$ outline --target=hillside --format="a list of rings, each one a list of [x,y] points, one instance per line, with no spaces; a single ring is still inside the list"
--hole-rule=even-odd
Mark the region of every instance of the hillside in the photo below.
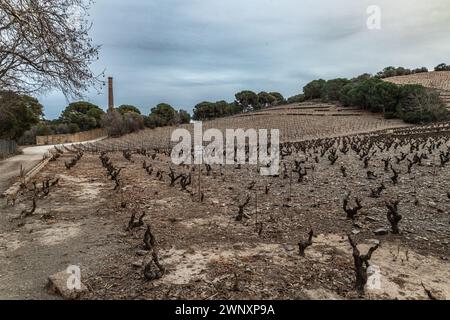
[[[390,82],[397,84],[403,85],[408,84],[420,84],[426,87],[437,89],[440,93],[442,98],[447,105],[450,110],[450,71],[442,71],[436,72],[421,73],[404,76],[391,77],[384,80]]]
[[[342,136],[353,134],[364,133],[409,126],[400,119],[384,119],[381,114],[372,113],[367,111],[351,108],[342,108],[332,104],[312,102],[298,104],[292,104],[266,109],[256,112],[241,114],[202,122],[204,130],[215,128],[221,130],[237,128],[247,129],[251,128],[255,129],[278,128],[281,134],[281,142],[296,141]],[[169,146],[170,138],[174,127],[162,127],[155,129],[148,129],[120,137],[108,139],[95,144],[99,150],[125,150],[142,147],[149,148],[165,148]],[[193,131],[193,125],[182,125],[186,129]]]

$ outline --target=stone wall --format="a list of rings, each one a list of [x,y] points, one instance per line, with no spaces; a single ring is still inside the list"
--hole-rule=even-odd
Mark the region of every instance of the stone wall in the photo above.
[[[53,135],[45,136],[36,136],[36,145],[54,145],[68,143],[74,143],[87,141],[96,139],[107,136],[107,132],[103,129],[96,129],[88,131],[72,134]]]

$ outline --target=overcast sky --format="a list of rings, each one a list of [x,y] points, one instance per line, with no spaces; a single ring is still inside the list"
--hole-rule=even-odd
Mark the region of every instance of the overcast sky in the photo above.
[[[104,70],[115,79],[115,105],[130,104],[137,106],[147,115],[152,107],[161,102],[190,111],[198,102],[224,100],[233,101],[235,92],[246,89],[257,91],[278,91],[287,97],[298,93],[309,80],[320,78],[351,77],[366,72],[374,73],[389,65],[412,67],[425,66],[431,68],[442,62],[450,63],[450,4],[449,0],[283,0],[97,0],[90,11],[93,24],[91,35],[96,43],[102,45],[99,61],[92,68],[98,72]],[[47,118],[56,118],[67,104],[63,94],[53,92],[39,98],[44,105]],[[368,30],[366,7],[376,4],[381,7],[381,30]],[[88,93],[84,99],[105,108],[107,104],[107,93]]]

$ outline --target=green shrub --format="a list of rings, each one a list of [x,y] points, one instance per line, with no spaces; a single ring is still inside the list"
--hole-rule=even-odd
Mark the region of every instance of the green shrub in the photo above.
[[[0,91],[0,139],[8,139],[17,140],[28,130],[34,125],[38,124],[43,114],[43,106],[35,99],[25,95],[20,95],[10,91]]]
[[[439,64],[438,66],[436,66],[434,70],[437,71],[450,71],[450,65],[446,65],[445,63],[443,63]]]
[[[236,102],[232,103],[228,103],[224,100],[215,102],[209,102],[205,101],[198,104],[194,107],[193,114],[193,119],[198,121],[203,120],[209,120],[231,115],[239,113],[243,111],[243,106]]]
[[[235,94],[235,98],[237,103],[241,106],[242,106],[243,111],[248,111],[255,110],[260,108],[258,100],[258,95],[252,91],[248,90],[244,90]]]
[[[297,103],[301,103],[305,101],[305,96],[303,94],[299,94],[288,98],[287,101],[288,104]]]
[[[255,109],[258,109],[268,107],[273,105],[276,104],[277,99],[275,97],[268,93],[263,91],[263,92],[258,93],[258,107]]]
[[[117,110],[119,112],[123,115],[126,113],[131,112],[138,113],[136,114],[141,114],[140,109],[132,105],[122,105],[118,107]]]
[[[396,112],[385,112],[384,117],[386,119],[393,119],[398,118],[398,116]]]
[[[378,105],[377,104],[373,97],[376,91],[375,87],[383,81],[374,78],[370,78],[372,79],[356,82],[350,83],[344,86],[341,91],[339,97],[339,101],[345,106],[357,106],[364,109],[371,110],[372,108],[376,111]]]
[[[342,78],[337,78],[339,79],[334,79],[326,81],[322,88],[321,97],[323,101],[338,101],[340,97],[340,94],[342,90],[345,86],[351,82],[350,80]]]
[[[159,115],[155,114],[150,114],[149,116],[144,119],[144,122],[145,126],[151,129],[153,129],[158,127],[165,126],[164,121]]]
[[[352,106],[353,104],[353,91],[356,86],[356,83],[350,83],[346,85],[341,89],[339,97],[339,102],[344,106]]]
[[[370,111],[375,112],[395,112],[399,101],[399,97],[400,89],[396,84],[391,83],[382,81],[374,84],[370,89],[370,93],[368,97],[368,104]]]
[[[285,103],[286,101],[282,94],[278,92],[270,92],[269,94],[275,98],[275,100],[274,104],[277,105],[281,105]]]
[[[448,120],[449,118],[449,114],[445,104],[440,97],[438,92],[435,90],[426,88],[420,85],[406,85],[401,87],[400,92],[399,105],[398,103],[397,112],[398,116],[406,122],[415,124],[420,123],[425,123]]]
[[[191,116],[187,111],[183,110],[179,110],[179,115],[180,123],[183,124],[189,124],[191,121]]]
[[[78,125],[79,129],[83,131],[89,130],[97,128],[101,126],[101,119],[105,112],[99,107],[91,103],[83,101],[78,102],[70,103],[61,114],[59,121],[61,122],[69,124],[73,123]]]
[[[150,116],[152,116],[153,115],[155,122],[161,124],[157,126],[159,126],[174,125],[179,123],[179,120],[177,111],[170,105],[166,103],[160,103],[155,107],[151,109],[151,113]]]
[[[324,88],[326,84],[326,81],[322,79],[318,79],[320,80],[314,80],[309,83],[303,88],[303,92],[306,100],[318,99],[323,97],[324,95]]]

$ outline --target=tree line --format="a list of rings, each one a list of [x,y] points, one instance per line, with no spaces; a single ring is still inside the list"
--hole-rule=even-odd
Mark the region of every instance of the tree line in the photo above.
[[[414,69],[410,69],[402,67],[396,67],[390,66],[385,68],[381,71],[376,74],[375,77],[380,79],[398,76],[411,75],[411,74],[424,73],[429,72],[429,70],[425,67],[418,68]],[[434,68],[434,71],[450,71],[450,65],[444,64],[446,63],[441,63]]]
[[[258,94],[250,90],[245,90],[235,94],[235,101],[229,103],[223,100],[215,102],[204,101],[196,105],[193,110],[193,120],[209,120],[241,113],[243,112],[254,111],[273,106],[285,104],[286,101],[282,94],[278,92],[270,92],[270,93],[263,91]]]
[[[165,103],[161,103],[151,109],[149,116],[143,115],[137,107],[129,105],[123,105],[112,111],[109,111],[101,117],[101,124],[107,131],[109,136],[120,136],[124,134],[135,132],[145,128],[149,128],[153,129],[159,127],[191,123],[191,116],[187,111],[183,110],[176,111],[171,105]]]
[[[326,81],[322,79],[310,81],[303,89],[303,93],[302,100],[319,100],[325,102],[336,102],[345,107],[354,107],[359,108],[373,112],[382,112],[386,118],[399,118],[408,123],[425,123],[448,120],[450,116],[445,104],[441,99],[438,91],[417,84],[399,85],[381,80],[380,77],[365,74],[352,79],[339,78]]]
[[[340,78],[328,80],[318,79],[307,84],[301,93],[285,99],[281,93],[264,91],[257,93],[247,90],[236,93],[234,102],[229,103],[223,100],[215,102],[204,101],[194,106],[192,120],[209,120],[251,111],[255,111],[274,106],[311,100],[319,100],[325,102],[336,102],[344,106],[355,107],[374,112],[382,112],[386,118],[399,118],[410,123],[423,123],[447,120],[449,115],[444,103],[437,92],[419,85],[398,85],[381,80],[388,77],[418,73],[429,71],[424,67],[411,70],[401,67],[388,67],[374,75],[366,73],[352,79]],[[88,102],[75,102],[68,105],[57,120],[45,120],[42,106],[37,99],[25,94],[21,94],[10,91],[0,91],[0,139],[8,139],[15,140],[22,144],[31,144],[35,142],[35,137],[40,135],[67,134],[104,127],[111,136],[122,135],[146,128],[154,128],[164,126],[190,123],[191,115],[185,110],[176,110],[168,103],[161,103],[151,109],[149,115],[142,115],[140,109],[132,105],[122,105],[111,112],[105,113],[100,107]],[[443,63],[435,67],[435,71],[450,71],[450,66]]]
[[[187,111],[183,110],[178,111],[168,104],[162,103],[152,108],[149,115],[142,115],[138,107],[131,105],[122,105],[110,112],[105,112],[98,105],[83,101],[71,103],[63,110],[58,118],[54,120],[45,120],[44,108],[37,99],[25,94],[20,94],[10,91],[0,91],[0,139],[16,140],[21,144],[34,144],[37,136],[60,134],[70,134],[104,127],[112,137],[137,131],[146,128],[154,128],[162,126],[190,123],[191,117]]]
[[[100,45],[94,44],[89,35],[91,24],[89,20],[90,0],[21,1],[3,0],[0,4],[0,32],[3,40],[0,51],[0,138],[11,139],[32,143],[36,135],[72,133],[104,126],[112,135],[128,133],[144,127],[152,128],[190,122],[190,115],[185,110],[176,111],[172,106],[162,103],[153,108],[148,116],[140,114],[139,108],[125,105],[112,112],[105,113],[101,108],[86,102],[77,102],[69,105],[57,120],[48,121],[44,119],[43,108],[39,101],[31,96],[57,89],[63,92],[67,98],[78,98],[91,87],[99,89],[104,82],[90,70],[91,63],[98,59]],[[387,67],[373,76],[366,73],[354,79],[315,80],[306,86],[304,92],[286,99],[279,92],[262,92],[258,93],[248,90],[237,93],[234,101],[201,102],[195,106],[193,116],[194,120],[206,120],[256,110],[280,104],[300,102],[311,99],[319,99],[327,101],[337,101],[344,105],[361,107],[376,112],[383,110],[386,117],[399,117],[409,122],[425,122],[446,119],[447,113],[437,93],[419,86],[399,86],[380,82],[382,78],[419,73],[429,71],[424,67],[410,70],[402,67]],[[450,71],[450,65],[443,63],[435,67],[434,71]],[[72,24],[75,18],[78,24]]]

